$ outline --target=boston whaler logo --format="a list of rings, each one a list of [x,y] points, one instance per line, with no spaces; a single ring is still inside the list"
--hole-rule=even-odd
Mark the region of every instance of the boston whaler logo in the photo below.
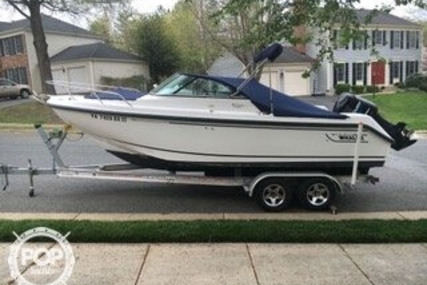
[[[337,143],[356,143],[357,137],[357,133],[348,133],[338,132],[335,132],[331,133],[326,133],[326,137],[331,141]],[[364,133],[362,133],[360,142],[363,143],[368,143],[368,138],[367,140],[368,134]]]

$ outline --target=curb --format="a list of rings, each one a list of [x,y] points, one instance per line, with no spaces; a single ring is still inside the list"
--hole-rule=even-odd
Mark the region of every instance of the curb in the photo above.
[[[114,213],[25,213],[0,213],[0,220],[55,220],[78,221],[88,220],[91,221],[111,221],[115,222],[132,221],[185,221],[208,220],[224,221],[239,220],[286,220],[293,221],[297,220],[306,221],[331,221],[354,220],[414,220],[427,219],[427,211],[401,211],[397,212],[340,213],[336,215],[325,213],[232,213],[216,213],[212,214],[200,213],[172,213],[164,214],[150,213],[146,214]]]

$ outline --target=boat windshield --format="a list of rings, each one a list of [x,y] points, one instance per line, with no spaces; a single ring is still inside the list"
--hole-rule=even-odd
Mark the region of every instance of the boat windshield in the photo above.
[[[175,74],[169,78],[154,89],[149,93],[156,95],[171,95],[176,96],[209,97],[213,97],[228,98],[235,93],[234,92],[233,88],[222,83],[208,78],[189,75],[181,74]]]

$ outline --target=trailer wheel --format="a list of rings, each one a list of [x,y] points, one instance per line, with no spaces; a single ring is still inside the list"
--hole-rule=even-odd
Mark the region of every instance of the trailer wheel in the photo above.
[[[305,208],[312,210],[324,210],[329,208],[335,197],[335,187],[332,182],[328,179],[322,178],[313,178],[303,181],[298,190],[298,199],[301,205]]]
[[[286,180],[274,178],[269,178],[262,181],[257,184],[254,190],[255,199],[258,205],[265,210],[271,212],[277,212],[285,210],[290,204],[292,200],[292,192],[288,185],[285,184]]]

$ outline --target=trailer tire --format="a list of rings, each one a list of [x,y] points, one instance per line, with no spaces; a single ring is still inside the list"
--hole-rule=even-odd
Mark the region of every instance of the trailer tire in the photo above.
[[[292,199],[292,191],[290,187],[286,184],[286,180],[282,179],[274,178],[268,178],[261,181],[255,186],[254,193],[254,197],[258,205],[266,211],[273,212],[279,212],[284,210],[290,206]]]
[[[333,182],[328,179],[324,178],[311,178],[306,180],[301,183],[298,189],[298,200],[301,205],[305,208],[311,210],[317,210],[319,211],[327,209],[330,207],[335,198],[336,191]]]

